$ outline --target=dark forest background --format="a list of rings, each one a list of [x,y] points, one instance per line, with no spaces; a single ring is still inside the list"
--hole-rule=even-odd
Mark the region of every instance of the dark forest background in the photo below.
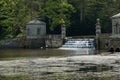
[[[67,28],[67,35],[70,36],[92,35],[96,34],[95,33],[95,29],[96,19],[99,18],[100,18],[102,28],[102,32],[105,33],[111,33],[111,21],[110,17],[120,12],[120,0],[0,0],[0,39],[4,39],[20,37],[24,35],[25,27],[28,22],[36,18],[47,23],[47,33],[50,34],[57,33],[55,34],[60,33],[60,25],[62,22],[63,19]]]

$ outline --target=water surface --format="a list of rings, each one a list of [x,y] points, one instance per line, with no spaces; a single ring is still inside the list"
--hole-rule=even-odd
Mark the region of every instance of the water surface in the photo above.
[[[47,49],[43,50],[37,49],[1,49],[0,52],[0,59],[13,58],[33,58],[37,57],[41,58],[56,57],[62,57],[75,56],[79,56],[84,52],[82,52],[78,50],[77,51],[73,50],[67,50],[53,49]],[[89,53],[92,54],[93,54],[93,52]]]
[[[109,56],[95,55],[81,55],[84,53],[80,51],[67,50],[51,49],[42,50],[38,49],[1,49],[0,52],[0,80],[59,80],[99,80],[119,80],[120,78],[120,55],[115,56],[107,55]],[[14,59],[12,60],[7,60],[9,59]],[[91,52],[90,54],[92,54]]]

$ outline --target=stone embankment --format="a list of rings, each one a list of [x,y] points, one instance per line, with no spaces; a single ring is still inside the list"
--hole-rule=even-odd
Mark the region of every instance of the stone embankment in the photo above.
[[[13,39],[9,40],[0,42],[0,48],[20,48],[21,46],[21,39]]]

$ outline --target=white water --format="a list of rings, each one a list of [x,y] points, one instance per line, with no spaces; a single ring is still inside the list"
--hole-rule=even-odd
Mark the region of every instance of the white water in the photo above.
[[[93,51],[95,50],[94,43],[94,39],[70,39],[66,40],[66,43],[61,47],[58,49],[67,50],[75,50],[81,53],[81,54],[85,54],[94,53]]]

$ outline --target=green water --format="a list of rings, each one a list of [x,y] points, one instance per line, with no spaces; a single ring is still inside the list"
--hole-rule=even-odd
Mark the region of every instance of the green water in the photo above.
[[[119,80],[120,78],[119,69],[120,71],[120,64],[118,63],[110,63],[110,65],[105,64],[104,62],[99,64],[94,62],[90,61],[86,58],[85,60],[83,59],[76,58],[76,56],[82,56],[79,58],[85,57],[85,55],[81,55],[81,52],[79,51],[66,50],[52,49],[41,50],[37,49],[1,49],[0,52],[0,80]],[[87,55],[90,60],[92,59],[91,56],[92,55]],[[98,60],[98,62],[100,58],[101,59],[100,57]],[[116,66],[113,65],[118,65]],[[90,54],[92,54],[91,52]]]
[[[43,50],[37,49],[0,49],[0,59],[4,59],[2,60],[6,59],[10,59],[11,57],[11,59],[18,58],[33,58],[37,57],[42,58],[57,57],[64,57],[73,56],[77,56],[81,55],[81,52],[79,51],[70,50],[66,50],[52,49],[47,49]],[[92,54],[94,53],[89,53]]]

